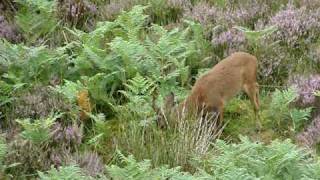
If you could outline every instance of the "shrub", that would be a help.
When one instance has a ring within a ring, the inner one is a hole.
[[[299,0],[299,5],[303,7],[304,6],[311,9],[318,9],[320,6],[320,2],[316,0],[301,0],[300,2]]]
[[[193,6],[192,10],[186,11],[185,15],[183,15],[187,18],[191,18],[193,20],[198,22],[205,28],[210,28],[216,21],[218,10],[214,7],[210,6],[210,4],[205,2],[199,2]],[[210,29],[206,29],[208,30]]]
[[[215,143],[215,146],[213,151],[209,153],[203,158],[195,157],[193,166],[197,167],[197,171],[192,175],[188,173],[181,172],[179,167],[169,169],[168,166],[161,166],[157,168],[152,168],[150,160],[145,160],[141,162],[137,162],[133,157],[134,156],[125,157],[121,154],[117,155],[123,165],[111,165],[106,168],[110,178],[119,179],[141,179],[145,178],[162,179],[289,179],[316,179],[320,177],[319,171],[320,165],[319,161],[311,156],[308,152],[292,144],[290,140],[283,141],[275,140],[269,145],[265,145],[259,142],[251,142],[248,138],[240,137],[241,141],[239,144],[228,144],[224,141],[220,140]]]
[[[18,83],[28,83],[43,84],[47,85],[52,81],[54,86],[56,82],[51,80],[58,80],[64,79],[67,74],[69,74],[68,69],[69,65],[65,47],[59,48],[55,50],[50,49],[44,46],[34,47],[28,47],[24,45],[20,44],[16,45],[10,43],[5,40],[0,39],[0,70],[1,79],[5,80],[11,84]]]
[[[55,120],[60,117],[60,115],[56,115],[46,119],[42,119],[44,120],[42,121],[37,120],[34,122],[32,124],[30,119],[19,120],[15,120],[23,127],[24,130],[21,132],[21,136],[25,139],[35,144],[39,144],[43,143],[48,140],[49,140],[50,136],[50,132],[49,131]]]
[[[18,0],[17,3],[21,6],[18,10],[15,16],[16,23],[23,33],[22,32],[23,37],[28,41],[25,42],[32,44],[37,42],[45,42],[42,38],[46,38],[50,33],[54,32],[58,25],[58,20],[55,16],[54,11],[55,13],[55,1],[50,1],[46,0],[42,1],[35,1],[27,0],[29,1]]]
[[[21,120],[17,121],[23,126],[23,131],[13,137],[8,145],[10,151],[5,158],[5,163],[6,165],[18,162],[22,164],[10,168],[8,172],[17,177],[21,177],[27,174],[32,174],[36,171],[46,171],[53,165],[56,167],[66,165],[76,164],[83,169],[83,173],[88,176],[97,177],[103,170],[101,161],[98,155],[89,151],[81,152],[80,148],[83,138],[82,127],[74,123],[66,121],[62,122],[58,122],[56,119],[62,117],[56,116],[49,116],[48,118],[35,120]]]
[[[105,168],[103,163],[101,159],[97,153],[89,152],[90,151],[86,152],[76,154],[74,158],[77,165],[78,164],[81,169],[82,167],[82,172],[83,170],[85,174],[90,176],[93,177],[98,177],[103,173]]]
[[[102,11],[99,11],[104,20],[112,20],[116,19],[116,15],[117,17],[122,11],[126,11],[133,7],[133,6],[137,4],[137,2],[132,0],[117,0],[113,1],[108,1],[110,2],[101,7],[102,9]]]
[[[77,0],[69,0],[65,1],[63,0],[59,0],[56,6],[58,17],[62,17],[61,18],[65,23],[70,25],[71,27],[75,27],[79,29],[84,29],[86,30],[91,29],[94,25],[94,18],[96,14],[97,16],[97,8],[94,4],[89,1],[85,0],[75,1]]]
[[[216,36],[212,39],[212,43],[213,45],[219,47],[217,48],[222,48],[223,52],[224,52],[223,57],[227,56],[234,52],[243,50],[247,47],[245,46],[246,40],[244,34],[235,29],[232,29],[225,32],[223,32]]]
[[[320,126],[320,119],[319,115],[315,117],[314,117],[311,123],[301,132],[297,134],[296,139],[298,143],[305,146],[310,148],[314,148],[316,144],[320,142],[320,132],[319,134]]]
[[[22,39],[21,34],[18,33],[17,27],[12,24],[9,23],[5,18],[5,17],[0,15],[0,38],[4,38],[11,42],[20,42]]]
[[[311,157],[309,153],[299,148],[288,140],[281,142],[277,140],[273,141],[270,145],[264,145],[258,142],[251,142],[248,138],[240,137],[242,143],[236,144],[227,144],[223,141],[217,141],[214,150],[206,159],[202,159],[199,163],[203,165],[208,173],[219,179],[253,179],[257,178],[276,179],[288,179],[319,178],[320,175],[318,171],[320,163]]]
[[[291,85],[296,90],[298,95],[299,95],[298,99],[296,101],[296,105],[303,107],[308,107],[312,106],[315,107],[319,107],[320,105],[318,101],[318,97],[316,97],[314,93],[318,90],[320,90],[320,75],[318,74],[313,74],[306,76],[300,75],[296,75],[292,76],[289,80],[289,85]]]
[[[37,86],[29,89],[16,95],[16,99],[12,102],[13,110],[12,115],[10,115],[10,119],[25,118],[32,118],[36,119],[48,117],[52,112],[70,112],[72,115],[72,105],[66,101],[64,97],[50,89],[49,87]]]
[[[104,10],[100,12],[103,17],[103,20],[111,20],[115,19],[117,15],[121,14],[122,11],[126,11],[130,10],[133,6],[139,5],[147,6],[149,7],[146,9],[146,13],[150,16],[149,20],[153,23],[164,25],[180,21],[180,17],[181,18],[184,11],[191,6],[191,4],[189,0],[159,0],[157,1],[153,0],[149,1],[143,0],[123,0],[117,1],[111,0],[101,8]]]
[[[132,155],[127,157],[124,156],[120,153],[118,153],[118,157],[120,160],[124,165],[123,167],[115,166],[117,165],[111,165],[107,167],[108,176],[112,179],[166,179],[195,179],[188,173],[182,172],[180,171],[180,167],[176,167],[171,169],[170,170],[168,166],[162,166],[158,168],[152,168],[152,166],[150,160],[145,160],[141,162],[137,162]]]
[[[89,33],[74,31],[73,33],[78,36],[81,44],[76,53],[76,57],[73,61],[75,65],[74,71],[78,74],[87,76],[97,83],[92,83],[95,87],[99,86],[102,92],[111,96],[115,97],[117,90],[123,89],[126,82],[134,77],[138,73],[142,75],[147,76],[155,82],[167,87],[171,84],[175,84],[186,85],[190,78],[189,64],[191,71],[201,64],[193,58],[200,58],[201,60],[202,55],[198,49],[207,49],[206,44],[202,36],[201,27],[194,23],[188,23],[186,30],[180,30],[177,28],[167,32],[163,27],[156,25],[152,25],[146,32],[145,27],[145,23],[148,16],[144,15],[143,12],[146,7],[139,6],[135,6],[131,11],[122,13],[114,22],[100,22],[95,30]],[[96,88],[89,88],[89,93],[91,93],[96,101],[93,91]],[[104,98],[104,104],[110,103],[108,98]],[[191,33],[191,38],[188,37]]]
[[[288,45],[294,47],[302,42],[302,38],[306,37],[311,41],[318,36],[317,31],[320,25],[319,16],[317,15],[317,11],[311,11],[303,7],[299,9],[290,4],[286,8],[278,12],[275,16],[270,19],[270,24],[277,26],[279,30],[276,34],[276,38],[282,41]]]
[[[44,173],[40,171],[38,171],[39,178],[42,180],[57,180],[61,179],[68,180],[80,180],[91,179],[93,178],[84,175],[84,173],[82,173],[81,168],[78,167],[74,165],[69,165],[71,166],[62,166],[57,169],[53,167],[51,169]]]
[[[165,117],[170,122],[176,122],[166,130],[162,130],[155,126],[154,118],[140,119],[134,119],[128,114],[123,114],[121,115],[119,132],[115,136],[115,141],[119,150],[123,151],[123,152],[132,154],[139,159],[147,158],[152,160],[152,162],[155,166],[163,164],[167,164],[173,167],[176,166],[182,166],[182,168],[190,171],[195,170],[190,166],[191,154],[203,155],[210,149],[210,145],[214,140],[218,138],[222,130],[217,127],[217,123],[216,116],[205,116],[204,118],[195,116],[173,117]],[[127,121],[124,124],[123,120]]]
[[[282,123],[288,125],[287,121],[291,119],[292,125],[292,126],[290,130],[296,131],[296,132],[300,130],[302,128],[306,121],[308,121],[311,116],[311,108],[299,109],[290,107],[293,102],[297,99],[298,95],[295,91],[294,89],[290,88],[289,89],[281,91],[277,89],[276,90],[273,94],[272,97],[272,101],[270,105],[270,110],[271,117],[274,116],[273,118],[277,120],[279,126]]]

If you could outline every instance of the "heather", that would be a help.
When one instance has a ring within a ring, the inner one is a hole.
[[[0,4],[0,179],[285,179],[319,179],[320,103],[320,3],[316,0],[291,1],[287,0],[272,1],[266,0],[223,0],[215,1],[193,0],[22,0],[11,1],[3,0]],[[167,95],[174,93],[176,98],[172,103],[177,104],[187,97],[197,79],[224,58],[236,51],[245,51],[257,57],[260,107],[259,114],[255,116],[250,100],[244,93],[240,93],[225,104],[224,123],[219,127],[217,114],[197,116],[193,114],[174,117],[166,114],[166,108],[170,106],[167,101]],[[255,125],[258,117],[261,123],[260,128]],[[157,120],[164,117],[163,122]]]

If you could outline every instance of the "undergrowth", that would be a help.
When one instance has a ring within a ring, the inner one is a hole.
[[[320,179],[316,148],[319,144],[319,84],[320,53],[319,49],[320,5],[317,0],[300,1],[234,0],[205,1],[199,0],[57,0],[5,0],[0,3],[0,127],[1,131],[0,148],[0,179],[10,178],[19,179],[33,178],[48,179],[253,179]],[[218,62],[235,51],[246,51],[256,56],[259,64],[258,79],[260,86],[260,110],[256,118],[247,97],[242,94],[226,103],[224,128],[216,128],[216,117],[164,117],[175,125],[161,130],[157,125],[158,113],[164,110],[166,96],[172,92],[178,96],[177,101],[181,102],[186,98],[196,80]],[[313,153],[297,147],[294,143],[313,149]],[[257,129],[255,125],[259,117],[263,129]],[[161,107],[157,112],[153,105]]]

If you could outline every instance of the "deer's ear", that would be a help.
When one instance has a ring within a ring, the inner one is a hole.
[[[165,101],[165,107],[168,111],[169,110],[173,107],[174,107],[175,101],[175,96],[173,92],[170,92],[170,94],[166,96]]]

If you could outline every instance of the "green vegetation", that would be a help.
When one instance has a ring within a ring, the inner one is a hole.
[[[320,163],[317,150],[320,140],[320,74],[320,3],[316,0],[303,1],[233,0],[73,0],[64,1],[52,0],[4,0],[0,6],[0,179],[171,179],[320,179]],[[172,92],[176,94],[178,103],[185,99],[195,81],[217,63],[235,51],[249,52],[257,57],[259,65],[258,74],[260,106],[259,115],[255,116],[248,98],[241,93],[225,105],[224,127],[217,127],[217,116],[196,116],[166,117],[167,122],[172,124],[165,129],[158,128],[157,120],[166,107],[166,96]],[[262,129],[256,129],[256,117],[262,122]]]

